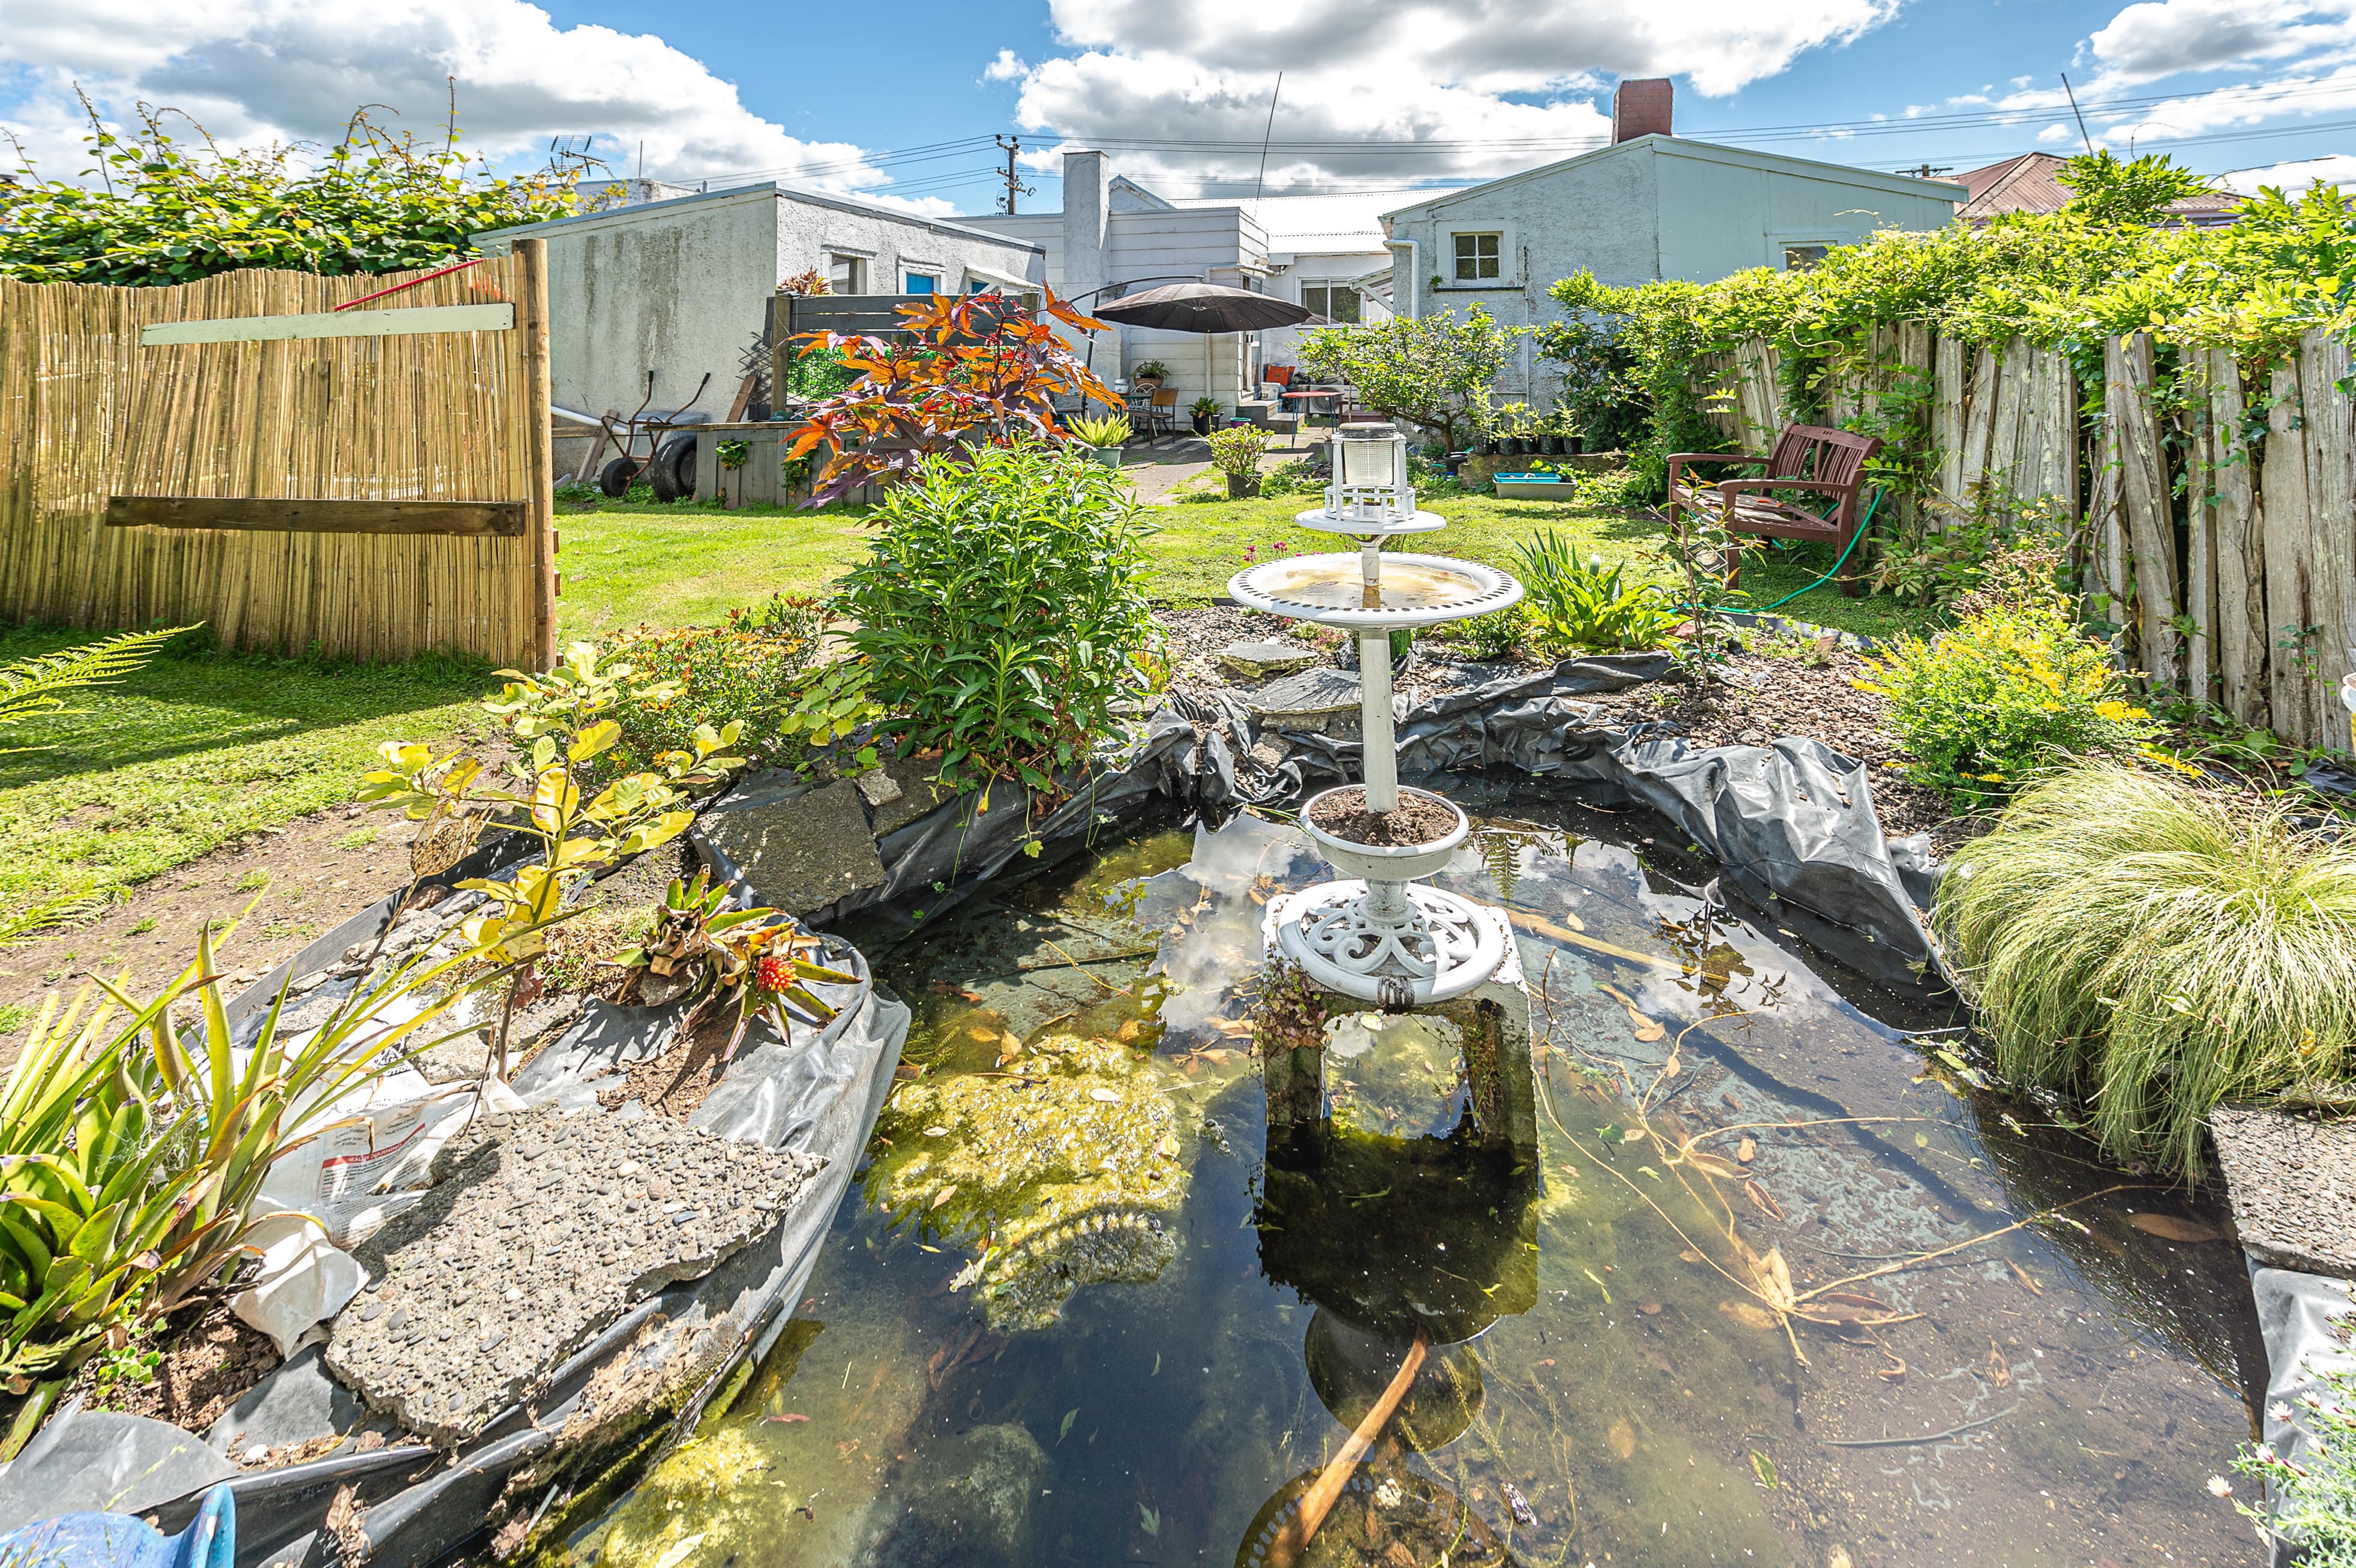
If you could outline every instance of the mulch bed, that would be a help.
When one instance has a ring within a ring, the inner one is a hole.
[[[74,1391],[85,1395],[90,1407],[150,1417],[197,1433],[206,1430],[282,1361],[273,1340],[233,1316],[224,1294],[209,1300],[165,1328],[163,1357],[147,1382],[123,1378],[99,1380],[102,1357],[87,1363]]]

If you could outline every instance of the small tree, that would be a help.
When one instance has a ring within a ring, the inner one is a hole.
[[[1453,313],[1319,330],[1305,338],[1295,359],[1310,376],[1347,381],[1368,405],[1392,418],[1438,430],[1451,450],[1483,423],[1492,384],[1504,363],[1509,336],[1483,307],[1474,305],[1461,320]]]
[[[2067,160],[2054,177],[2073,192],[2067,209],[2082,217],[2091,225],[2108,227],[2149,226],[2158,221],[2170,203],[2188,197],[2211,193],[2211,181],[2178,166],[2169,155],[2147,155],[2123,161],[2107,148]]]
[[[906,321],[905,337],[849,336],[822,331],[800,335],[801,360],[830,357],[858,380],[812,410],[783,460],[792,462],[826,446],[832,454],[814,481],[807,506],[822,505],[866,484],[915,475],[934,456],[962,459],[975,443],[1004,447],[1023,440],[1064,440],[1052,399],[1075,393],[1114,406],[1120,403],[1048,320],[1082,331],[1098,330],[1105,324],[1078,313],[1048,291],[1038,315],[1004,295],[935,295],[921,304],[895,307]]]
[[[241,268],[272,268],[334,275],[384,273],[430,266],[469,252],[477,233],[567,215],[575,204],[553,168],[525,178],[493,177],[480,159],[459,149],[455,117],[438,144],[381,131],[362,109],[353,114],[340,141],[319,155],[303,145],[224,151],[191,119],[194,141],[167,134],[163,122],[178,112],[139,103],[136,133],[110,131],[92,112],[86,141],[104,183],[99,189],[43,179],[19,147],[16,183],[0,183],[0,274],[35,281],[168,286]]]

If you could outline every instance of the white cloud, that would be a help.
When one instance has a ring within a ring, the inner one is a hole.
[[[2356,155],[2337,154],[2248,169],[2234,170],[2220,177],[2220,182],[2225,188],[2251,195],[2265,187],[2276,188],[2295,197],[2319,178],[2338,188],[2356,184]]]
[[[984,79],[994,81],[1018,80],[1029,72],[1030,67],[1012,48],[1001,48],[997,56],[983,70]]]
[[[1299,0],[1291,5],[1210,6],[1162,0],[1051,0],[1055,35],[1068,49],[1022,72],[1018,123],[1062,135],[1066,145],[1110,145],[1121,171],[1181,195],[1205,180],[1254,182],[1279,69],[1284,73],[1266,184],[1270,192],[1323,185],[1383,186],[1420,179],[1483,178],[1573,155],[1609,140],[1608,81],[1622,76],[1676,75],[1681,90],[1719,96],[1784,70],[1803,52],[1847,44],[1895,15],[1903,0],[1604,0],[1535,6],[1523,0],[1413,0],[1372,11],[1352,0]],[[1122,147],[1135,140],[1226,144],[1222,147]]]
[[[2300,0],[2142,0],[2123,9],[2087,40],[2108,81],[2122,84],[2151,81],[2180,72],[2218,69],[2252,61],[2289,59],[2319,48],[2344,46],[2356,38],[2348,3],[2312,5]]]
[[[2077,134],[2074,124],[2056,123],[2046,126],[2038,133],[2037,139],[2040,145],[2052,145],[2076,139]]]
[[[184,109],[224,142],[332,141],[357,104],[384,104],[400,114],[391,126],[438,134],[455,76],[463,143],[498,158],[533,163],[552,135],[589,136],[617,174],[635,173],[641,145],[648,175],[691,179],[744,171],[844,192],[889,185],[852,144],[803,141],[744,107],[734,85],[658,38],[589,25],[558,27],[544,10],[519,0],[384,0],[368,6],[312,0],[81,0],[70,5],[15,5],[0,39],[0,66],[18,92],[0,113],[59,175],[80,167],[56,160],[75,151],[70,84],[78,81],[118,118],[138,99]],[[946,202],[894,203],[943,212]]]

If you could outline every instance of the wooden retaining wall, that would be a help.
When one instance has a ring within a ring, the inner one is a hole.
[[[1827,367],[1823,417],[1879,435],[1919,466],[1943,514],[1967,512],[1999,494],[2023,501],[2052,497],[2083,529],[2086,587],[2100,609],[2126,627],[2125,657],[2158,688],[2195,694],[2296,743],[2348,746],[2351,734],[2336,689],[2356,662],[2356,399],[2340,387],[2352,372],[2349,347],[2319,330],[2276,363],[2246,365],[2222,350],[2158,343],[2147,333],[2106,341],[2099,412],[2088,411],[2068,355],[2014,338],[1998,349],[1937,338],[1914,323],[1878,329],[1866,349]],[[1755,339],[1704,362],[1704,413],[1729,441],[1763,454],[1786,419],[1773,347]],[[1893,400],[1893,391],[1927,373],[1929,399]]]
[[[225,643],[393,660],[433,650],[459,649],[509,666],[545,668],[554,652],[554,548],[550,474],[545,283],[540,247],[528,242],[513,256],[490,259],[346,312],[334,307],[426,274],[342,278],[243,270],[167,289],[0,283],[0,618],[111,628],[207,621]]]

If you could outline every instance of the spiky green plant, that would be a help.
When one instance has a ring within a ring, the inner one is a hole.
[[[2180,781],[2116,764],[2090,764],[2053,775],[2019,794],[1992,833],[1960,850],[1941,885],[1936,923],[1978,1004],[2005,1076],[2078,1097],[2104,1151],[2123,1162],[2147,1160],[2191,1180],[2202,1173],[2204,1120],[2220,1101],[2255,1100],[2347,1077],[2356,1069],[2356,843],[2299,832],[2283,810],[2218,798]]]

